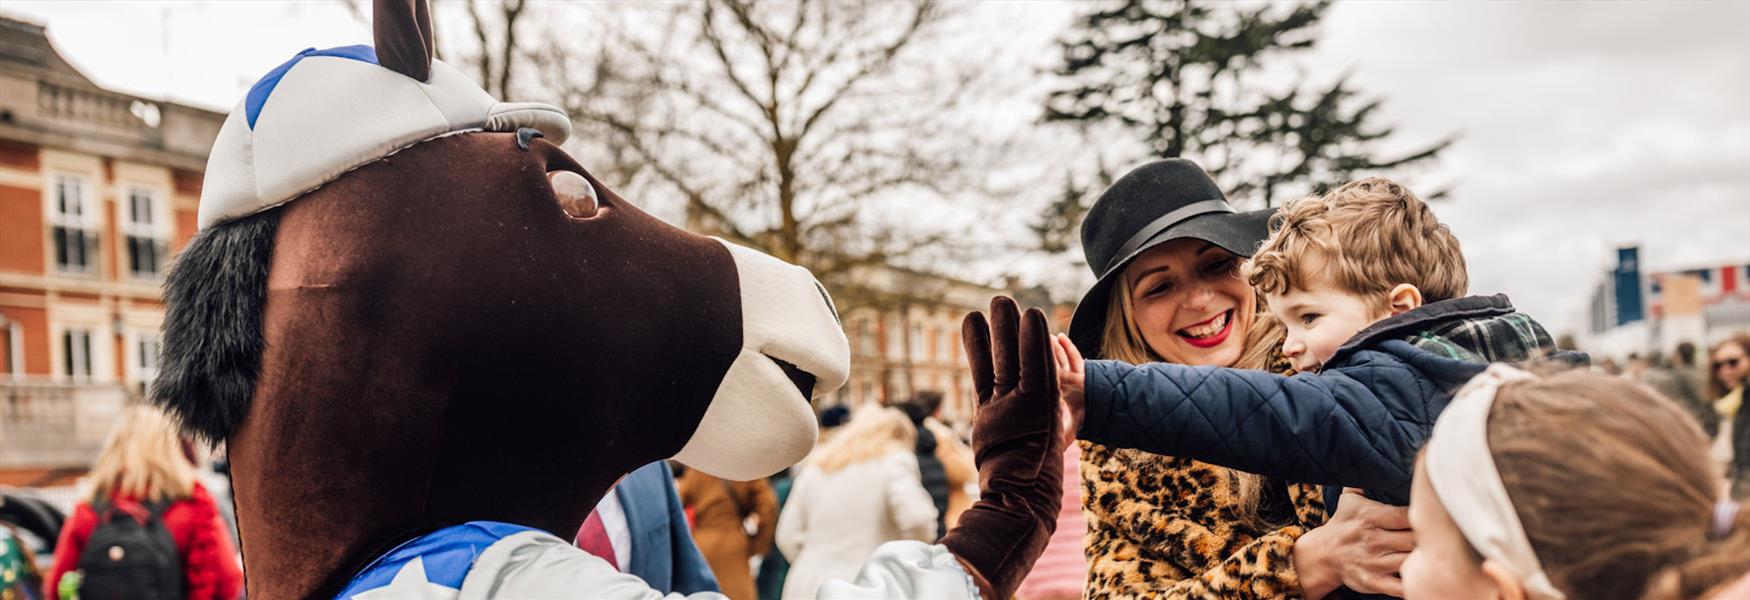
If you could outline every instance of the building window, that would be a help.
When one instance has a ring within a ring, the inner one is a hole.
[[[161,277],[163,265],[169,254],[170,222],[159,210],[164,207],[160,196],[150,189],[136,187],[129,190],[127,219],[124,229],[129,260],[129,272],[133,277],[145,279],[157,279]]]
[[[872,356],[876,354],[876,331],[873,323],[869,318],[864,318],[857,321],[858,332],[857,337],[859,354],[866,356]]]
[[[98,268],[99,244],[99,219],[97,208],[91,200],[84,178],[70,175],[57,176],[55,187],[54,213],[51,218],[57,270],[64,273],[95,274]]]
[[[93,374],[91,344],[91,332],[87,330],[78,330],[70,329],[63,332],[63,361],[64,373],[68,378],[78,380],[90,380]]]
[[[887,315],[887,325],[884,329],[886,340],[886,354],[889,359],[900,359],[906,356],[906,347],[904,343],[904,335],[906,324],[901,315]]]
[[[15,379],[22,377],[25,368],[23,360],[24,332],[22,325],[14,321],[7,324],[8,342],[8,372]]]
[[[923,328],[921,324],[914,322],[910,324],[910,335],[911,357],[914,361],[918,361],[927,360]]]
[[[157,334],[140,334],[136,341],[135,348],[136,357],[135,362],[138,390],[143,397],[149,393],[150,386],[158,374],[159,348],[160,348]]]

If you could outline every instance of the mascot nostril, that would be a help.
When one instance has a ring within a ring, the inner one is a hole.
[[[377,0],[373,12],[376,45],[305,51],[261,78],[231,112],[214,141],[201,190],[199,229],[167,274],[160,371],[150,398],[203,440],[226,443],[249,598],[492,597],[645,598],[656,592],[568,541],[606,490],[633,469],[670,456],[702,472],[737,481],[763,477],[801,461],[819,436],[809,400],[836,391],[847,380],[851,354],[831,299],[810,272],[759,252],[676,229],[614,194],[559,147],[571,133],[569,117],[551,105],[499,102],[454,68],[432,59],[430,11],[424,0]],[[984,496],[938,544],[894,541],[875,550],[856,582],[828,583],[821,597],[997,598],[1011,595],[1056,525],[1062,473],[1056,390],[1036,359],[1049,356],[1043,314],[1031,313],[1021,327],[1012,303],[993,307],[991,324],[965,329],[980,400],[973,436]]]
[[[527,151],[534,138],[544,137],[543,132],[531,127],[519,127],[516,132],[516,144],[520,150]]]

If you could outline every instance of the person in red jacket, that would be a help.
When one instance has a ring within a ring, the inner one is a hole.
[[[174,541],[182,573],[182,596],[190,600],[234,600],[240,595],[242,575],[238,557],[213,500],[205,488],[196,481],[195,469],[174,424],[155,408],[137,405],[126,408],[108,437],[87,480],[92,492],[78,504],[62,529],[50,571],[44,581],[46,599],[58,600],[62,577],[75,570],[100,519],[92,504],[132,508],[167,503],[160,516]]]

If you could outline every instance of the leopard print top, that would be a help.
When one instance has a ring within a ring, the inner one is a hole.
[[[1081,470],[1084,516],[1088,525],[1084,544],[1090,570],[1084,597],[1090,599],[1168,599],[1243,598],[1274,599],[1299,597],[1300,583],[1292,562],[1293,544],[1302,533],[1325,522],[1322,492],[1317,486],[1264,480],[1259,519],[1244,520],[1239,509],[1239,472],[1210,464],[1127,449],[1115,449],[1082,441]],[[1286,374],[1293,371],[1278,354],[1270,370]],[[1261,520],[1285,525],[1271,529],[1256,522]]]
[[[1265,496],[1287,501],[1267,502],[1260,512],[1272,521],[1292,523],[1272,530],[1243,522],[1238,508],[1238,472],[1205,463],[1082,442],[1083,511],[1089,527],[1084,541],[1090,569],[1085,598],[1094,599],[1167,598],[1287,598],[1299,596],[1300,584],[1291,560],[1294,541],[1308,529],[1325,521],[1321,491],[1313,485],[1287,485],[1265,479]]]

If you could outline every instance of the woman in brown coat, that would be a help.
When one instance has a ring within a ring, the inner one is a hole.
[[[776,497],[769,485],[763,480],[732,482],[714,477],[694,469],[687,469],[677,478],[677,489],[683,505],[692,513],[694,538],[716,577],[723,593],[732,600],[756,600],[757,594],[750,566],[750,557],[765,554],[772,545],[778,513]],[[749,517],[754,518],[755,532],[749,536],[744,524]]]

